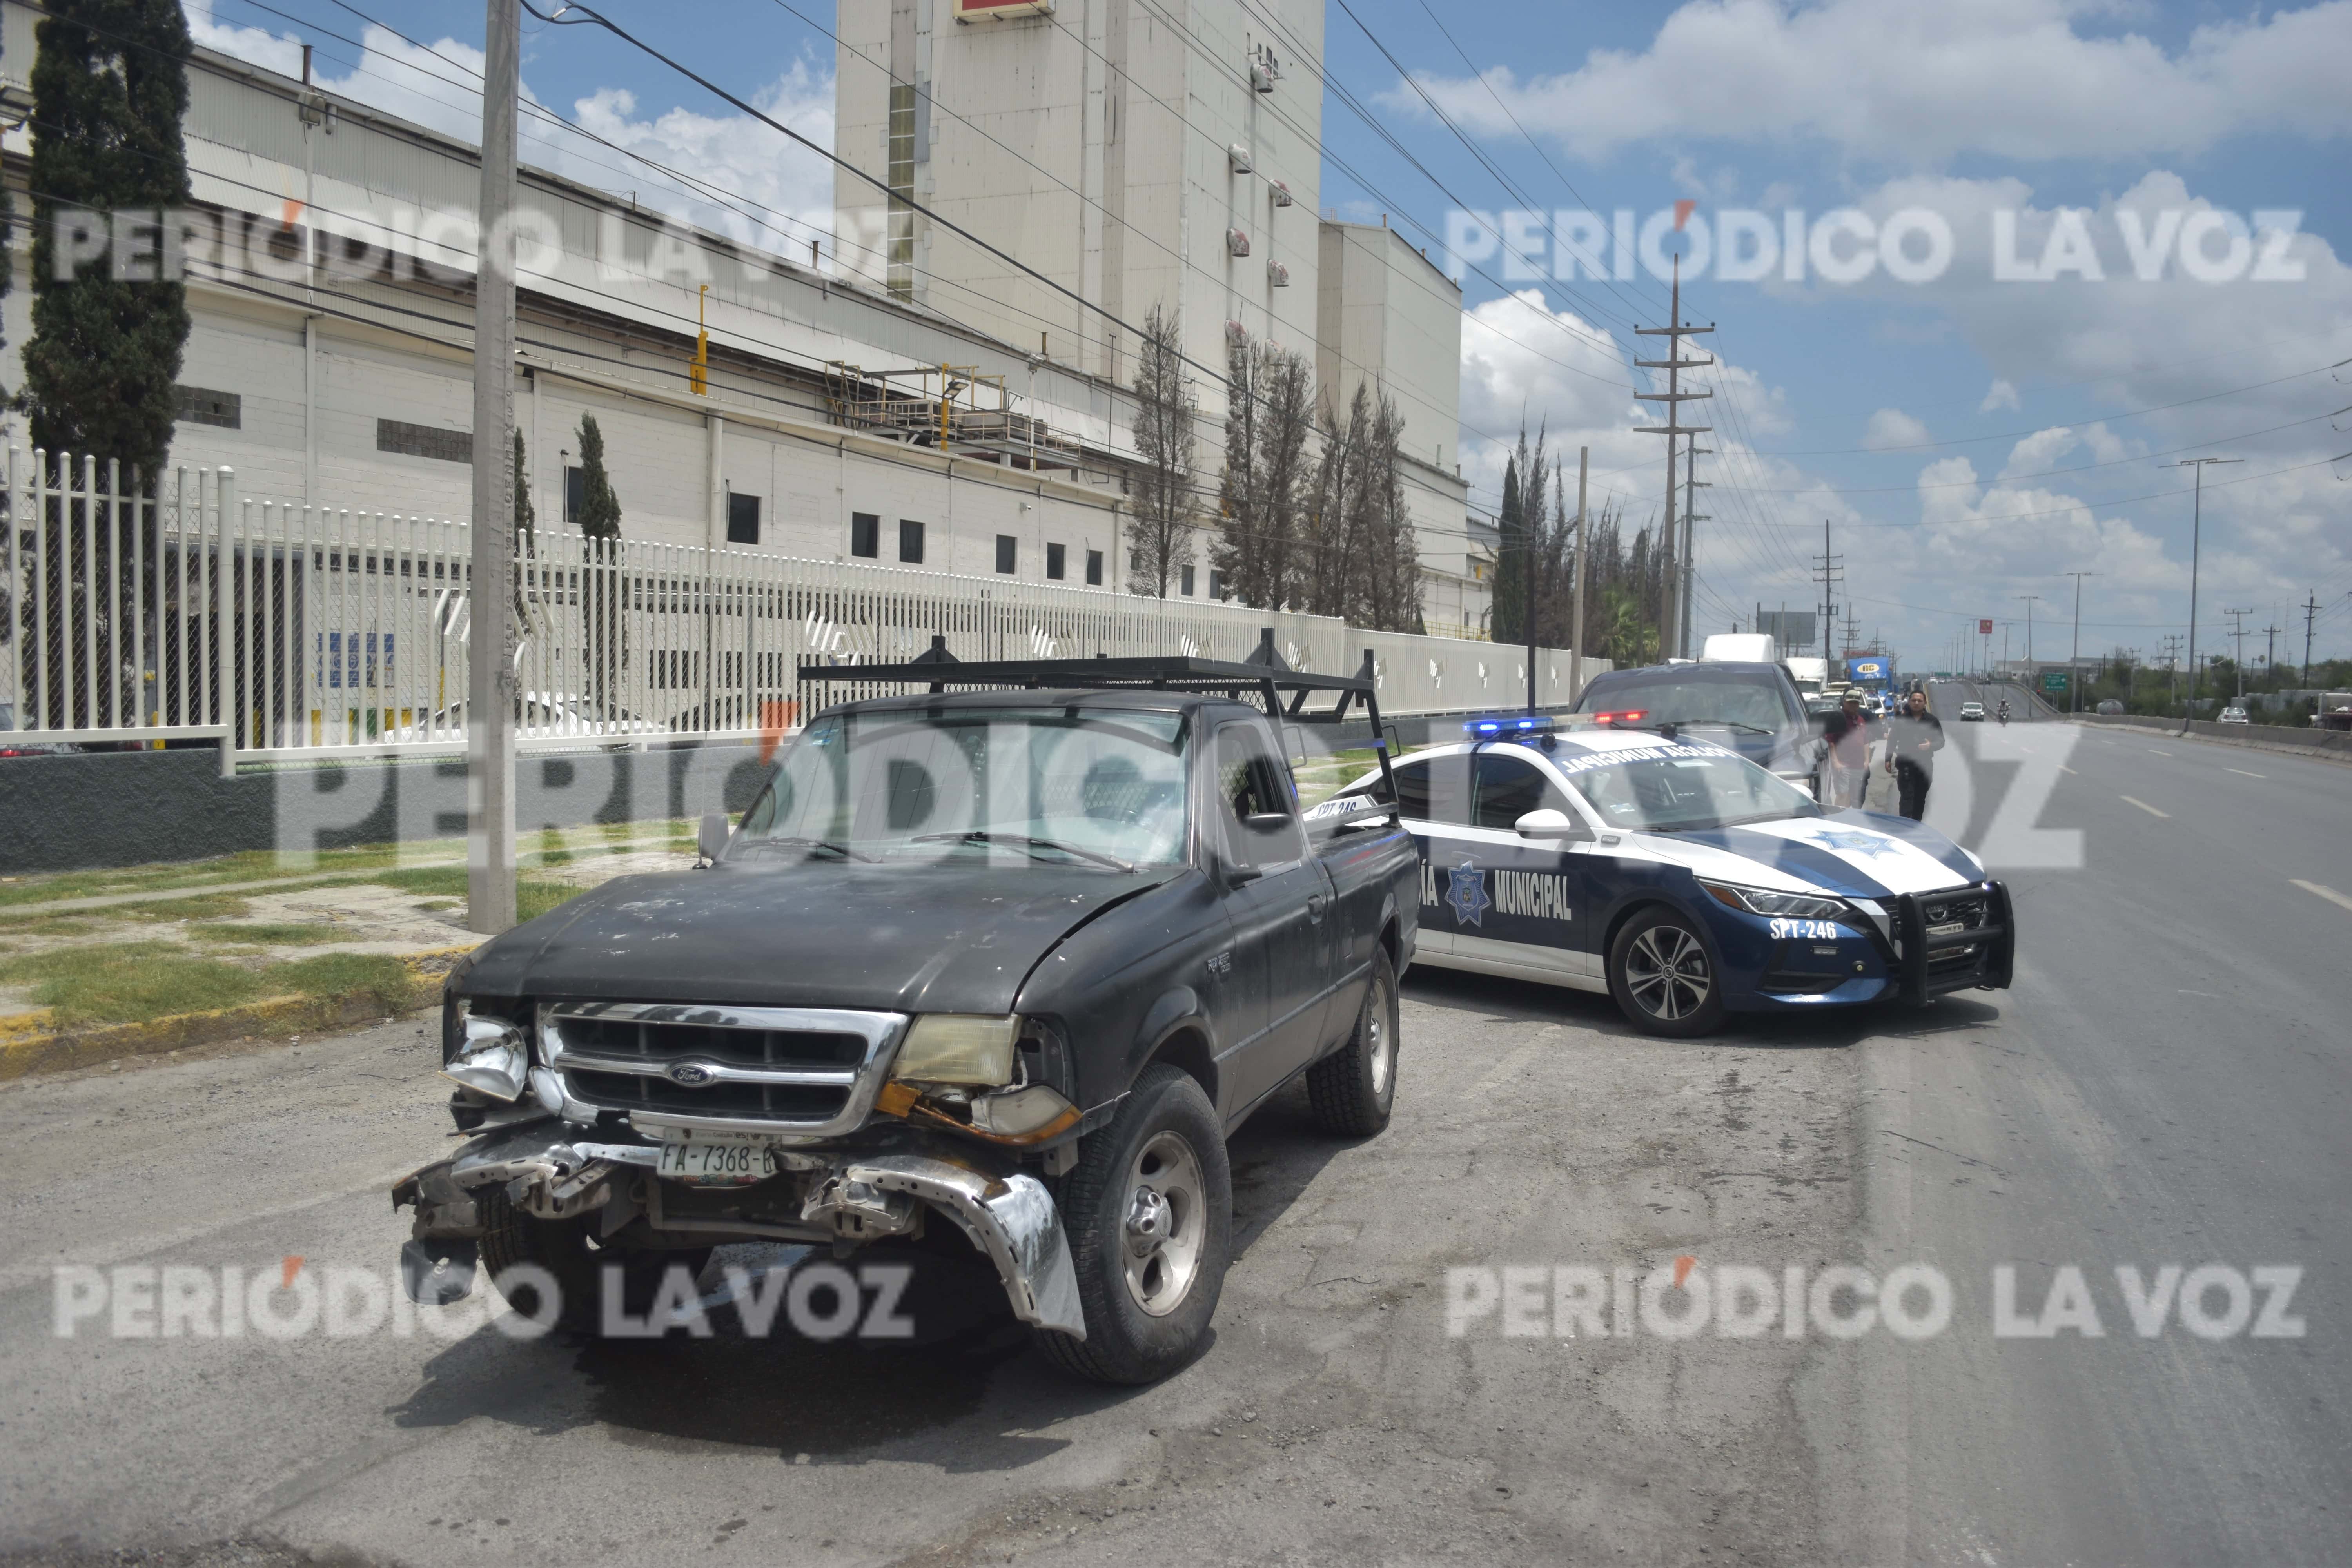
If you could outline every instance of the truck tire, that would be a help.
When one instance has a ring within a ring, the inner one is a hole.
[[[1208,1097],[1189,1075],[1162,1062],[1144,1070],[1109,1126],[1086,1137],[1077,1166],[1061,1179],[1058,1198],[1083,1308],[1087,1336],[1083,1342],[1055,1331],[1038,1330],[1035,1338],[1047,1359],[1070,1374],[1108,1384],[1143,1384],[1163,1378],[1190,1362],[1204,1345],[1231,1254],[1231,1176],[1222,1128]]]
[[[1394,973],[1384,948],[1376,947],[1370,983],[1351,1037],[1341,1049],[1308,1068],[1306,1076],[1312,1114],[1325,1132],[1342,1137],[1368,1137],[1382,1131],[1390,1121],[1395,1092],[1399,1035],[1399,1003]]]
[[[1606,973],[1612,994],[1628,1020],[1646,1033],[1669,1037],[1698,1037],[1720,1028],[1725,1014],[1719,969],[1703,934],[1687,917],[1662,905],[1638,910],[1621,929],[1612,944]]]
[[[651,1305],[667,1268],[678,1264],[698,1277],[711,1253],[709,1247],[671,1251],[634,1251],[597,1247],[591,1236],[593,1212],[571,1219],[546,1222],[515,1207],[501,1186],[478,1191],[476,1199],[484,1229],[479,1244],[482,1270],[494,1285],[509,1266],[527,1263],[546,1270],[562,1291],[556,1325],[574,1332],[595,1333],[601,1329],[602,1300],[600,1266],[610,1262],[623,1269],[622,1304],[630,1314],[642,1316]],[[500,1291],[517,1312],[534,1317],[541,1310],[538,1286],[524,1280]]]

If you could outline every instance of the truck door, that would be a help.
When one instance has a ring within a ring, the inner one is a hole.
[[[1236,1108],[1254,1102],[1310,1060],[1321,1039],[1321,1028],[1339,966],[1331,883],[1318,858],[1311,856],[1286,771],[1264,723],[1244,720],[1222,725],[1215,733],[1216,811],[1230,885],[1224,902],[1234,929],[1234,965],[1250,971],[1244,984],[1267,999],[1265,1030],[1222,1068],[1234,1086]]]

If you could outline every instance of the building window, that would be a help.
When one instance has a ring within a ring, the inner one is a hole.
[[[1103,552],[1090,549],[1087,552],[1086,581],[1088,585],[1100,586],[1103,581],[1104,559]]]
[[[995,537],[995,569],[999,574],[1011,574],[1016,571],[1016,536],[1000,534]]]
[[[182,385],[174,385],[175,420],[233,429],[241,429],[241,395],[234,393]]]
[[[1213,600],[1223,601],[1226,596],[1224,585],[1224,574],[1221,571],[1212,568],[1209,578],[1209,595]]]
[[[585,499],[585,475],[583,467],[565,467],[562,504],[562,521],[568,524],[577,524]]]
[[[887,131],[887,213],[886,287],[892,298],[910,301],[913,291],[914,229],[913,195],[917,122],[917,86],[902,82],[889,88]]]
[[[467,464],[472,461],[472,433],[467,430],[452,430],[382,418],[377,421],[377,450]]]
[[[925,524],[920,521],[902,519],[899,523],[898,559],[905,563],[921,563],[924,558],[924,541]]]
[[[878,539],[879,521],[878,514],[853,513],[851,533],[850,552],[855,557],[872,559],[878,558]]]
[[[1045,548],[1046,560],[1045,574],[1049,580],[1064,580],[1066,574],[1066,547],[1060,543],[1048,543]]]
[[[1191,564],[1185,564],[1181,570],[1181,594],[1185,596],[1193,596],[1195,593],[1195,568]]]
[[[728,494],[727,519],[727,542],[731,544],[757,545],[760,541],[761,497],[731,492]]]

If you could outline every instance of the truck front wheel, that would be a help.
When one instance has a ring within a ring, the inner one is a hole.
[[[1204,1342],[1230,1258],[1231,1177],[1222,1130],[1208,1098],[1190,1076],[1167,1064],[1155,1064],[1142,1074],[1110,1125],[1087,1137],[1078,1164],[1060,1183],[1058,1200],[1083,1305],[1087,1339],[1041,1330],[1036,1337],[1046,1356],[1066,1371],[1095,1382],[1136,1385],[1159,1380],[1190,1362]]]

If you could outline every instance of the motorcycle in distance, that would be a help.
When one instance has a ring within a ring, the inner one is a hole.
[[[2000,723],[2004,726],[2009,722],[2011,715],[2010,704],[2004,700],[1998,709],[1997,717]]]

